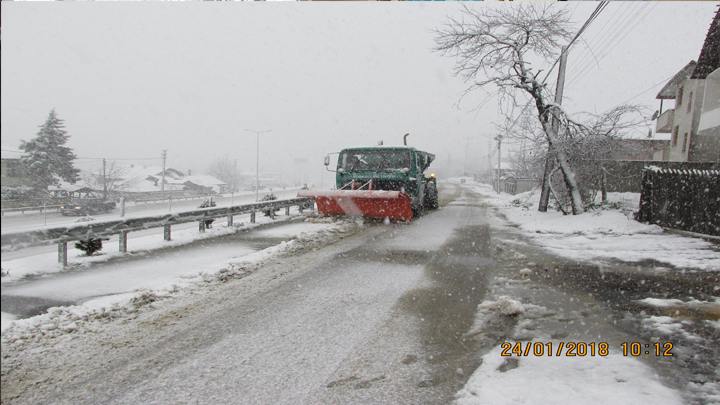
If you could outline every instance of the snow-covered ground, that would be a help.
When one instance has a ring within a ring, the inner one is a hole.
[[[683,404],[688,397],[667,384],[649,364],[635,357],[621,355],[619,345],[623,336],[602,336],[608,343],[608,355],[592,355],[574,357],[553,355],[503,356],[504,346],[496,346],[484,354],[482,364],[472,375],[463,389],[456,394],[458,404],[578,404],[625,403]],[[717,246],[701,239],[665,233],[661,228],[636,222],[621,210],[602,210],[577,217],[565,216],[558,212],[538,213],[536,209],[538,195],[496,195],[488,185],[467,181],[464,186],[480,194],[534,243],[566,258],[608,266],[614,261],[633,262],[651,260],[667,264],[665,271],[691,271],[712,272],[720,270],[720,256]],[[143,304],[167,297],[180,297],[198,286],[240,276],[274,257],[300,249],[308,249],[357,228],[358,221],[319,218],[307,213],[307,218],[300,222],[274,228],[260,228],[252,231],[259,238],[288,238],[287,242],[256,252],[226,252],[231,256],[204,267],[178,259],[169,264],[173,267],[187,267],[188,272],[168,273],[131,293],[107,296],[75,306],[52,308],[45,314],[28,319],[14,321],[4,313],[2,318],[3,341],[18,345],[23,341],[45,341],[70,337],[73,332],[89,329],[109,319],[126,316]],[[467,335],[482,334],[484,325],[503,317],[513,317],[518,321],[508,341],[511,348],[518,344],[524,350],[530,343],[532,350],[552,348],[556,351],[560,342],[596,342],[594,350],[599,353],[599,330],[606,331],[613,327],[597,325],[612,318],[598,309],[584,308],[598,313],[592,319],[580,313],[583,305],[570,296],[552,297],[551,302],[568,310],[539,306],[538,295],[558,293],[550,288],[530,287],[531,268],[507,270],[513,274],[493,280],[487,301],[479,305],[475,324]],[[13,283],[31,274],[49,274],[63,270],[54,263],[55,254],[2,262],[3,269],[10,269],[10,275],[3,278],[2,283]],[[674,336],[681,336],[688,340],[701,339],[686,330],[687,321],[669,316],[647,316],[640,321],[642,326],[663,342]],[[189,230],[174,233],[171,245],[177,246],[254,227],[271,220],[259,216],[257,225],[244,224],[240,227],[217,226],[204,234]],[[654,308],[705,308],[710,312],[720,309],[720,298],[710,301],[667,299],[648,297],[640,303]],[[703,404],[720,404],[720,387],[716,382],[680,388],[684,391],[693,390],[693,398],[701,398]],[[153,250],[168,246],[161,238],[154,236],[133,240],[129,246],[130,251]],[[80,264],[113,259],[121,254],[111,252],[86,259],[71,251],[70,261]],[[636,195],[610,195],[614,201],[635,204]],[[570,326],[567,336],[556,335],[558,323]],[[720,321],[709,319],[706,324],[720,331]]]
[[[510,317],[518,322],[505,346],[496,346],[483,356],[483,362],[456,397],[458,404],[601,404],[681,404],[685,403],[720,404],[720,384],[716,382],[694,383],[672,388],[650,365],[654,356],[624,356],[620,347],[628,338],[620,333],[607,335],[613,328],[610,314],[602,312],[592,299],[582,302],[548,286],[530,284],[534,269],[520,266],[508,272],[509,276],[496,278],[486,301],[479,305],[475,324],[468,335],[481,335],[488,325]],[[560,212],[538,213],[539,193],[530,192],[517,195],[497,194],[491,186],[465,179],[465,186],[483,196],[485,203],[492,206],[534,244],[562,257],[609,268],[615,263],[638,263],[650,260],[658,273],[687,272],[720,272],[720,253],[717,245],[699,238],[667,233],[660,227],[640,223],[632,219],[631,212],[637,209],[639,195],[630,193],[611,193],[610,200],[616,208],[588,212],[580,216],[565,216]],[[637,301],[649,308],[662,308],[675,316],[657,316],[641,314],[638,321],[639,327],[656,342],[694,342],[701,346],[714,346],[718,343],[688,332],[693,321],[676,314],[689,309],[707,314],[703,324],[720,332],[720,296],[707,301],[670,299],[650,297]],[[585,356],[566,356],[568,348],[558,351],[560,342],[585,342]],[[600,355],[599,342],[607,343],[605,355]],[[558,325],[564,325],[565,332],[558,337]],[[552,302],[552,309],[535,304]],[[519,356],[510,350],[517,347],[523,352]],[[590,352],[590,343],[594,343],[594,356]],[[515,253],[515,257],[523,258],[523,254]],[[720,295],[720,285],[714,288]]]
[[[667,233],[660,226],[643,224],[632,219],[631,212],[637,210],[639,195],[631,193],[609,193],[609,203],[622,206],[623,210],[611,209],[602,209],[591,211],[579,216],[565,215],[558,211],[550,210],[546,213],[542,213],[537,210],[539,199],[539,191],[512,195],[505,193],[497,194],[490,185],[468,181],[466,185],[485,197],[485,201],[495,207],[538,245],[543,246],[553,253],[571,259],[603,265],[614,259],[626,262],[639,262],[650,260],[663,263],[679,269],[692,269],[710,271],[720,271],[720,252],[717,245],[699,238]]]
[[[52,314],[59,311],[82,316],[111,308],[122,311],[132,306],[133,302],[149,294],[163,296],[209,277],[218,277],[237,267],[239,262],[249,266],[283,253],[343,231],[343,228],[354,223],[317,217],[312,212],[308,214],[294,214],[289,217],[279,216],[274,220],[261,215],[257,216],[256,223],[237,222],[231,228],[218,223],[205,232],[189,229],[173,232],[172,241],[164,241],[162,236],[152,235],[128,239],[128,251],[130,255],[141,255],[170,247],[176,247],[253,229],[253,238],[286,239],[275,246],[260,250],[229,244],[205,246],[206,254],[192,258],[180,253],[128,264],[119,263],[101,272],[76,272],[77,269],[90,267],[94,263],[110,261],[125,256],[114,246],[106,245],[100,254],[88,257],[76,249],[68,248],[69,269],[65,269],[57,263],[57,253],[49,253],[1,262],[4,275],[1,280],[4,287],[30,277],[47,277],[58,273],[73,272],[60,281],[29,284],[22,288],[23,295],[62,299],[81,299],[89,294],[97,297],[70,308],[50,309],[47,314],[27,319],[19,319],[11,314],[2,312],[2,332],[14,325],[20,330],[58,321]],[[261,226],[305,217],[302,222],[267,228]],[[54,290],[63,296],[53,297]],[[125,293],[116,291],[134,291]]]

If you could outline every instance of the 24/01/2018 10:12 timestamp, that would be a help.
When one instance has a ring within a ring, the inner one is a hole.
[[[521,356],[581,356],[607,356],[610,352],[609,344],[605,342],[596,343],[576,342],[556,342],[554,348],[552,342],[545,343],[541,342],[521,342],[513,343],[505,342],[501,344],[502,350],[501,356],[510,356],[514,355]],[[668,356],[672,356],[673,343],[664,343],[642,344],[637,342],[625,343],[620,344],[623,356],[638,356],[643,355]]]

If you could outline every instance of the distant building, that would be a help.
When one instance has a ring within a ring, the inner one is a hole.
[[[8,147],[3,145],[0,146],[1,152],[1,183],[3,187],[33,186],[30,180],[26,175],[21,160],[24,152],[16,148]]]
[[[613,154],[610,160],[652,161],[661,161],[668,160],[671,140],[665,140],[649,138],[636,138],[634,139],[622,139],[618,141],[620,146]]]
[[[124,167],[122,171],[123,179],[119,179],[127,183],[119,193],[129,196],[141,194],[152,195],[164,193],[165,195],[206,194],[223,193],[227,187],[227,184],[209,175],[185,175],[183,171],[171,168],[166,168],[164,172],[164,179],[162,167],[156,166],[134,166]]]
[[[684,67],[665,85],[656,98],[662,100],[656,126],[656,133],[671,133],[669,151],[663,160],[675,161],[720,162],[720,12],[716,12],[697,62],[692,61]],[[674,108],[663,111],[663,100],[675,99]]]

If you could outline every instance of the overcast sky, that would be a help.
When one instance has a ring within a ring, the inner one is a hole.
[[[242,169],[255,169],[256,135],[244,129],[273,131],[261,135],[261,171],[297,172],[293,158],[307,158],[319,177],[323,154],[351,146],[402,143],[402,135],[410,132],[409,144],[438,155],[437,166],[462,165],[468,154],[470,165],[487,157],[489,137],[494,134],[494,123],[501,123],[497,102],[491,99],[481,110],[475,108],[487,96],[479,91],[459,100],[465,84],[451,73],[454,60],[430,51],[434,45],[432,29],[441,26],[448,15],[457,15],[460,5],[456,2],[417,2],[395,3],[355,2],[321,3],[223,2],[219,3],[135,2],[91,3],[65,2],[2,2],[2,145],[18,148],[21,139],[31,140],[53,107],[64,122],[71,137],[69,144],[81,158],[156,158],[147,162],[159,165],[163,148],[168,150],[168,166],[203,173],[212,160],[224,154],[237,159]],[[717,5],[713,2],[611,2],[570,53],[565,105],[570,112],[585,111],[601,112],[628,100],[657,109],[660,102],[654,98],[666,80],[698,56]],[[598,2],[563,2],[555,6],[567,7],[579,29]],[[519,3],[472,3],[469,7],[514,7]],[[583,60],[590,60],[587,44],[597,60],[583,67]],[[100,161],[82,159],[83,167]]]

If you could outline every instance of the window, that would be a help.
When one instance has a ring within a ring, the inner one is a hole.
[[[686,112],[689,113],[691,112],[691,109],[693,97],[693,92],[690,92],[689,97],[688,103],[687,104],[687,108]]]
[[[687,149],[688,133],[684,133],[683,143],[682,148],[682,152],[685,153]]]
[[[676,103],[676,108],[681,105],[682,105],[683,92],[683,88],[681,87],[680,87],[677,92]]]

